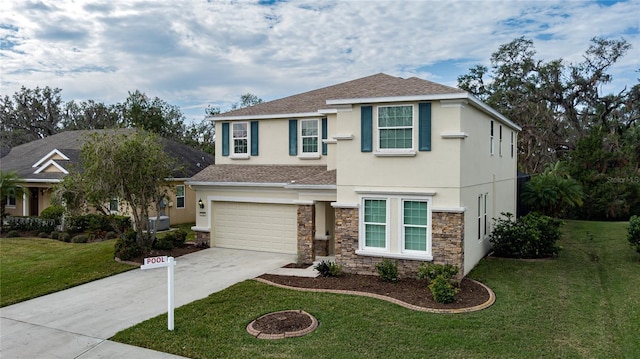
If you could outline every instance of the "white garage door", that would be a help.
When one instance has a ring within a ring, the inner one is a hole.
[[[297,253],[297,207],[294,205],[272,204],[241,203],[237,202],[213,202],[213,218],[214,246],[228,248],[245,249],[293,254]]]

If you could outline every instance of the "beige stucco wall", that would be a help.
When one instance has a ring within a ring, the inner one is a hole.
[[[222,123],[227,122],[231,123],[236,122],[251,122],[250,120],[234,121],[224,121],[220,120],[215,123],[217,138],[215,144],[216,164],[245,164],[257,165],[266,164],[289,165],[327,165],[327,156],[321,154],[321,147],[319,158],[310,159],[299,156],[289,156],[289,143],[288,139],[290,118],[282,118],[280,119],[263,119],[259,121],[258,150],[258,156],[251,156],[239,159],[232,156],[222,156]],[[335,116],[326,116],[328,120],[328,132],[331,133],[332,122],[335,122]],[[316,119],[320,121],[323,115],[318,115],[317,117],[307,118],[298,118],[298,121],[305,119]],[[321,122],[319,122],[319,136],[321,137]],[[298,131],[300,131],[300,121],[298,124]],[[231,136],[229,140],[231,147],[232,143]]]
[[[459,207],[458,188],[460,184],[460,169],[458,165],[461,156],[459,140],[442,139],[439,133],[458,131],[460,126],[460,109],[441,106],[439,102],[432,102],[432,144],[431,151],[418,151],[418,138],[415,130],[413,139],[415,155],[407,157],[398,156],[388,157],[376,156],[377,146],[377,105],[373,106],[374,139],[373,152],[361,152],[360,120],[361,106],[354,106],[352,111],[338,113],[338,133],[343,134],[353,134],[353,140],[339,140],[337,146],[338,180],[338,202],[347,204],[359,202],[356,190],[364,188],[382,191],[398,191],[435,192],[433,207]],[[414,127],[417,128],[418,102],[410,103],[414,109]]]
[[[492,118],[468,105],[463,107],[464,119],[462,123],[462,130],[470,135],[461,142],[461,185],[461,206],[466,208],[465,222],[464,267],[470,269],[490,250],[489,236],[483,236],[479,241],[477,225],[478,199],[479,194],[487,194],[488,233],[492,231],[493,219],[499,217],[501,212],[515,213],[516,207],[516,190],[517,154],[514,147],[514,154],[511,158],[510,143],[510,134],[514,132],[514,146],[517,142],[516,132],[512,129],[494,119],[494,154],[490,154],[490,123]],[[501,125],[503,133],[502,150],[502,156],[500,156],[499,130]]]

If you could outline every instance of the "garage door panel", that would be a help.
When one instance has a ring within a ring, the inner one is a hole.
[[[297,250],[297,213],[295,205],[222,202],[213,202],[213,239],[214,245],[220,247],[256,250],[295,254]]]

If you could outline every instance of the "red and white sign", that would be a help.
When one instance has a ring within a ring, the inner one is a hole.
[[[149,269],[161,267],[166,267],[170,265],[169,262],[168,256],[158,256],[156,257],[152,257],[144,258],[144,263],[141,267],[141,269]]]

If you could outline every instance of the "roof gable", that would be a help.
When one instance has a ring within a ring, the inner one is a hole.
[[[53,149],[47,154],[34,164],[33,163],[32,167],[38,167],[43,163],[50,160],[69,160],[69,158],[60,151],[57,149]]]

